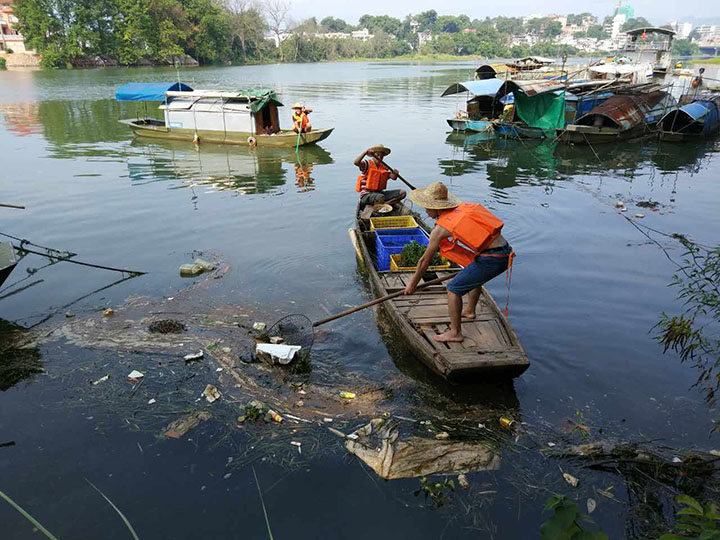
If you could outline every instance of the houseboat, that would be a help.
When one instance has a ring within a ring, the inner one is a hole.
[[[281,130],[278,109],[282,104],[272,90],[250,90],[232,91],[194,90],[187,85],[179,83],[127,83],[116,90],[116,101],[161,102],[159,109],[165,118],[141,117],[120,121],[130,127],[137,136],[153,138],[254,146],[294,147],[317,143],[328,137],[334,129],[314,130],[299,134],[291,130]]]
[[[442,93],[442,97],[466,92],[465,105],[465,110],[458,110],[453,118],[448,118],[447,122],[454,131],[485,132],[492,130],[492,120],[499,117],[508,101],[512,102],[512,95],[505,97],[496,95],[505,82],[496,78],[489,79],[468,81],[453,84]]]
[[[657,123],[667,112],[676,107],[677,101],[667,92],[657,89],[646,91],[628,92],[612,96],[606,101],[578,119],[575,124],[567,125],[560,137],[561,141],[577,144],[591,144],[616,142],[620,140],[636,139],[657,133]]]
[[[660,139],[670,141],[678,141],[689,140],[707,137],[717,134],[720,128],[720,93],[711,93],[707,92],[697,96],[691,95],[680,97],[680,107],[669,112],[662,118],[659,124],[660,130]]]

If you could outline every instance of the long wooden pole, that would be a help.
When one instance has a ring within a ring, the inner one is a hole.
[[[19,209],[25,209],[27,208],[23,205],[18,205],[6,203],[0,203],[0,207],[12,208]]]
[[[404,290],[400,290],[347,310],[332,316],[313,322],[311,326],[315,327],[319,326],[356,312],[400,296],[404,294]],[[454,273],[441,277],[435,279],[418,286],[415,290],[420,290],[433,285],[436,285],[454,277],[458,273],[454,271]]]
[[[416,188],[405,179],[398,173],[398,178],[406,184],[410,189],[415,190]],[[387,169],[392,171],[393,169],[380,158],[378,158],[378,159],[382,165],[384,165]]]

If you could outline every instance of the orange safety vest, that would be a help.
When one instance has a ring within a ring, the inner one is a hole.
[[[302,112],[299,115],[294,112],[292,116],[294,128],[301,131],[305,129],[309,123],[309,119],[306,113]]]
[[[454,209],[441,215],[435,224],[448,230],[451,234],[452,239],[444,238],[440,243],[440,252],[442,256],[462,266],[467,266],[500,235],[504,223],[484,207],[478,204],[464,202]]]
[[[361,193],[364,189],[368,191],[382,191],[386,189],[388,180],[390,176],[390,171],[383,167],[377,166],[373,160],[367,160],[368,167],[365,173],[358,175],[356,182],[356,191]]]

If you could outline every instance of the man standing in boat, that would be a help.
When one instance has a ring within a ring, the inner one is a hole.
[[[312,130],[308,115],[313,110],[303,106],[301,103],[295,103],[292,108],[293,112],[292,116],[293,126],[293,130],[297,133],[306,133]]]
[[[500,233],[504,223],[481,205],[463,202],[449,192],[443,182],[436,182],[427,187],[413,190],[409,196],[411,201],[426,209],[428,216],[436,220],[436,224],[431,232],[427,248],[418,262],[418,267],[405,290],[405,294],[413,294],[438,249],[443,257],[464,267],[447,285],[448,306],[451,329],[432,338],[440,342],[461,342],[463,338],[461,327],[462,319],[475,320],[476,307],[482,292],[482,285],[510,268],[515,253]],[[467,294],[468,302],[464,309],[462,297]]]
[[[391,153],[390,149],[380,144],[367,149],[355,159],[354,164],[359,168],[361,173],[356,179],[356,191],[362,194],[360,200],[361,205],[391,204],[402,201],[406,197],[406,193],[403,189],[386,190],[388,179],[397,179],[399,174],[397,169],[391,169],[382,162],[383,158]],[[368,156],[372,159],[364,159]]]

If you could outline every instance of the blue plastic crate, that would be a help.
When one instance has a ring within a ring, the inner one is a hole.
[[[428,237],[422,229],[414,229],[375,230],[376,242],[377,269],[380,271],[386,271],[390,270],[390,255],[401,253],[404,247],[412,241],[416,241],[423,245],[428,245],[429,241]]]

